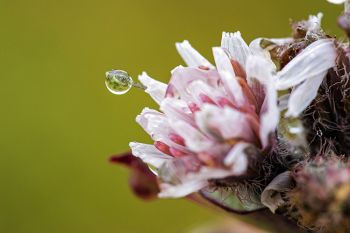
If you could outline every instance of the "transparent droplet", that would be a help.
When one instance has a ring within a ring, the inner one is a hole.
[[[105,83],[107,88],[111,93],[115,94],[120,95],[124,94],[130,90],[133,85],[133,81],[131,77],[130,77],[128,73],[122,70],[114,70],[106,72],[106,78]]]

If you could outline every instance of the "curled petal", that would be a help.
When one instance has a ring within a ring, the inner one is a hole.
[[[193,48],[187,40],[186,40],[181,43],[176,43],[176,47],[179,53],[185,62],[189,67],[197,67],[202,66],[210,68],[214,68],[212,64],[206,59],[197,51]]]
[[[138,77],[138,78],[143,85],[147,87],[146,88],[145,92],[149,94],[159,105],[163,99],[164,99],[167,87],[167,85],[163,83],[153,79],[150,77],[144,72]]]
[[[311,44],[286,65],[277,75],[277,89],[280,90],[287,89],[296,85],[312,77],[325,74],[323,73],[330,68],[335,66],[336,52],[334,41],[330,39],[321,39]]]
[[[261,198],[261,202],[267,207],[274,213],[278,208],[279,207],[284,204],[285,201],[283,199],[281,195],[282,191],[283,192],[289,191],[292,187],[293,183],[289,170],[285,172],[280,174],[273,179],[270,183],[264,190],[262,193]]]
[[[258,39],[254,39],[250,44],[249,47],[252,53],[256,55],[262,56],[269,60],[270,61],[270,65],[274,67],[275,69],[275,65],[270,58],[271,57],[269,51],[261,47],[261,41],[264,39],[270,41],[276,45],[282,45],[287,44],[293,42],[293,38],[256,38]]]
[[[327,73],[327,70],[322,73],[317,75],[318,76],[311,77],[295,88],[290,95],[290,97],[288,103],[288,110],[286,114],[286,116],[296,117],[306,109],[317,95],[318,91],[318,89]]]
[[[223,32],[222,37],[221,46],[224,50],[228,51],[232,58],[232,59],[236,60],[245,68],[247,57],[252,54],[246,42],[243,39],[240,32],[239,31],[234,33],[229,33]]]

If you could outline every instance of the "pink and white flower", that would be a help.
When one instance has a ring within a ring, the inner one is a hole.
[[[335,50],[332,39],[322,39],[313,43],[302,52],[280,71],[276,72],[275,68],[268,55],[259,46],[259,39],[253,41],[249,47],[242,38],[239,32],[234,33],[223,33],[221,47],[214,47],[213,51],[216,67],[201,55],[186,41],[176,44],[176,48],[186,63],[187,67],[179,66],[173,70],[169,84],[165,84],[155,80],[144,73],[139,76],[139,80],[147,87],[146,91],[160,106],[160,111],[145,108],[136,120],[152,138],[156,142],[152,145],[134,142],[130,143],[132,154],[148,164],[153,173],[158,176],[160,189],[159,197],[182,197],[207,187],[210,180],[244,175],[248,168],[249,158],[245,152],[248,147],[254,147],[261,151],[262,156],[272,148],[275,140],[275,131],[280,117],[277,90],[294,88],[288,103],[288,114],[292,116],[299,114],[312,100],[327,70],[334,65],[335,55]],[[274,40],[280,43],[284,43],[290,39]],[[329,53],[328,57],[320,56]]]

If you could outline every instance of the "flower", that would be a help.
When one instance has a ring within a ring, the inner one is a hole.
[[[147,108],[137,117],[137,121],[154,140],[154,145],[133,142],[129,144],[133,155],[143,160],[158,177],[160,189],[159,197],[182,197],[209,186],[211,181],[248,175],[250,155],[247,151],[252,148],[262,157],[268,154],[276,141],[275,132],[279,120],[278,97],[277,90],[294,89],[289,99],[288,106],[288,114],[293,116],[299,114],[313,98],[328,69],[334,65],[335,55],[335,49],[332,39],[321,39],[311,44],[299,54],[281,70],[277,72],[276,68],[269,56],[260,46],[261,38],[253,41],[249,47],[242,38],[240,32],[234,33],[223,33],[221,47],[214,47],[213,51],[216,68],[190,45],[188,41],[176,44],[176,48],[188,66],[184,67],[180,66],[173,70],[169,84],[167,85],[151,78],[145,73],[139,76],[139,80],[146,86],[146,91],[160,106],[161,112]],[[291,38],[285,39],[271,39],[275,44],[286,44]],[[326,53],[330,56],[321,56]],[[309,92],[305,94],[306,88]]]

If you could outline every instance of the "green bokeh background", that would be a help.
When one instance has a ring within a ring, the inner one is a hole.
[[[329,4],[324,0],[253,0],[249,1],[225,0],[210,1],[184,0],[170,1],[158,0],[70,1],[0,0],[0,65],[1,83],[0,99],[1,103],[0,128],[1,132],[0,149],[0,233],[150,233],[158,232],[177,233],[186,231],[207,222],[214,221],[222,216],[182,200],[163,200],[146,203],[135,198],[129,190],[127,182],[128,170],[107,163],[109,155],[128,150],[128,141],[151,141],[133,119],[146,106],[156,107],[150,98],[139,90],[132,90],[124,96],[114,96],[107,91],[104,85],[104,71],[115,68],[127,70],[133,77],[145,70],[152,76],[166,82],[169,78],[169,70],[182,63],[173,43],[187,39],[203,54],[212,60],[211,47],[219,45],[222,31],[241,31],[244,38],[249,41],[258,36],[275,37],[290,36],[289,19],[301,19],[320,11],[325,13],[323,26],[332,34],[343,35],[337,28],[335,20],[342,7]]]

